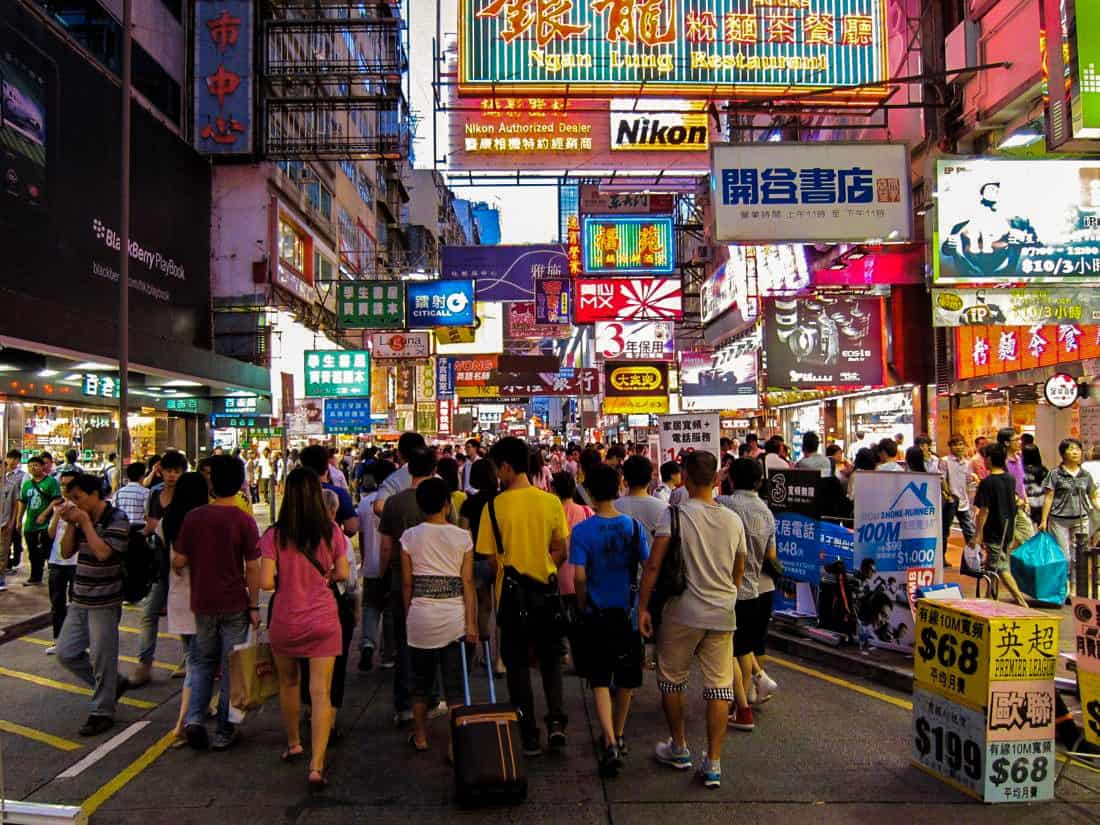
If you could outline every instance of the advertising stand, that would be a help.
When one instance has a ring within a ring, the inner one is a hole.
[[[1056,772],[1054,675],[1058,654],[1059,618],[1034,610],[988,600],[931,601],[923,598],[917,608],[913,711],[913,765],[984,802],[1039,801],[1053,799]]]

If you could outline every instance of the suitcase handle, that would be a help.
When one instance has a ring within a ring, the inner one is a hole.
[[[463,682],[465,702],[467,706],[472,705],[466,655],[466,644],[465,637],[459,638],[463,678]],[[492,670],[492,662],[490,644],[489,640],[484,640],[485,656],[488,675],[490,698],[492,704],[496,703],[494,678]]]

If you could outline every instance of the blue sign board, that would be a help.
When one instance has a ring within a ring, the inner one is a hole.
[[[793,512],[775,513],[777,554],[784,567],[784,578],[797,582],[807,582],[815,589],[820,586],[822,578],[822,568],[838,560],[843,560],[846,569],[852,569],[854,537],[853,531],[840,525],[815,519]],[[795,610],[796,602],[777,588],[774,607],[779,610]]]
[[[324,402],[323,420],[325,433],[359,433],[371,431],[371,407],[369,398],[326,398]]]
[[[541,245],[465,246],[444,246],[441,251],[442,277],[448,279],[476,279],[478,299],[482,301],[532,301],[536,299],[535,280],[542,278],[569,278],[568,260],[564,246],[555,244]]]
[[[438,356],[436,360],[437,364],[437,373],[436,388],[437,398],[444,401],[453,399],[455,395],[455,357]]]
[[[253,47],[254,33],[252,0],[196,0],[194,35],[194,122],[193,129],[195,149],[202,154],[238,154],[251,152],[253,141]]]
[[[474,300],[475,296],[475,282],[471,280],[434,280],[430,281],[411,281],[407,283],[407,305],[406,320],[409,328],[426,328],[460,326],[473,326],[475,322]]]

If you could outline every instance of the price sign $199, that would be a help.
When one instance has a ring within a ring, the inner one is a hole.
[[[915,722],[915,748],[922,757],[928,757],[931,753],[931,760],[937,764],[945,766],[953,772],[961,771],[971,780],[978,783],[983,777],[982,770],[983,748],[979,743],[962,736],[956,731],[933,724],[923,717],[918,717]]]
[[[979,665],[979,647],[973,640],[963,640],[960,644],[954,634],[948,632],[940,633],[934,627],[928,626],[922,629],[920,636],[920,643],[917,648],[918,655],[925,661],[938,661],[940,665],[946,668],[955,668],[964,675],[972,675],[976,673]]]

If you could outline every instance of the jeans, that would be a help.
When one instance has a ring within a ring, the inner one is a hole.
[[[154,659],[158,635],[160,617],[165,610],[168,587],[167,582],[159,580],[154,582],[148,595],[142,603],[143,613],[140,621],[141,629],[139,659],[142,666],[151,666]]]
[[[35,582],[42,582],[46,563],[50,553],[52,543],[46,529],[30,531],[26,532],[27,551],[31,564],[31,571],[28,581]]]
[[[56,645],[59,662],[75,676],[93,688],[90,714],[114,719],[118,679],[119,625],[122,606],[89,608],[71,604]]]
[[[532,616],[527,623],[527,629],[518,629],[507,624],[500,624],[501,655],[506,668],[510,703],[517,707],[521,714],[520,725],[526,737],[537,735],[538,729],[534,713],[534,700],[529,663],[529,650],[533,643],[540,668],[547,707],[546,723],[559,722],[564,726],[568,722],[563,703],[562,654],[561,637],[547,616]]]
[[[229,669],[229,657],[234,646],[245,642],[249,625],[249,615],[247,611],[223,616],[196,615],[196,634],[192,641],[189,667],[191,671],[192,689],[186,720],[186,725],[203,725],[212,694],[215,675],[220,664],[222,674],[217,715],[217,733],[231,734],[235,728],[229,721],[230,698]]]
[[[271,521],[274,522],[277,518],[276,497],[276,479],[273,477],[261,480],[264,490],[264,495],[270,507]]]
[[[963,535],[964,540],[968,545],[975,536],[976,532],[973,511],[969,509],[962,511],[958,510],[958,504],[954,501],[944,501],[942,507],[942,520],[943,546],[945,554],[953,522],[957,519]]]
[[[1076,591],[1076,561],[1079,541],[1087,548],[1087,538],[1089,523],[1088,518],[1078,519],[1067,519],[1051,516],[1048,520],[1048,532],[1054,537],[1067,560],[1068,567],[1069,591],[1072,596]]]
[[[21,561],[22,551],[22,535],[19,526],[14,526],[10,528],[0,528],[0,573],[4,569],[9,568],[14,569],[18,567]]]
[[[364,578],[362,584],[361,621],[361,647],[369,647],[373,649],[378,649],[380,621],[388,599],[388,584],[384,578]]]
[[[61,565],[49,564],[48,589],[51,609],[52,629],[52,635],[55,640],[59,637],[67,615],[68,602],[71,598],[71,593],[76,569],[76,565]]]

